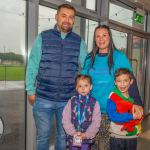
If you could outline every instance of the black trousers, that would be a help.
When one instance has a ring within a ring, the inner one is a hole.
[[[110,140],[110,150],[136,150],[137,148],[137,138],[130,138],[126,139],[118,138],[111,137]]]

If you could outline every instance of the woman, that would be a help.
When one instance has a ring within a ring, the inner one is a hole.
[[[115,71],[119,68],[127,68],[131,71],[133,72],[130,64],[128,59],[125,54],[118,50],[116,48],[113,42],[111,32],[108,26],[104,25],[100,25],[95,29],[94,36],[94,44],[92,52],[86,58],[84,66],[81,72],[83,74],[88,74],[91,76],[93,84],[92,94],[95,99],[99,102],[102,114],[102,120],[99,135],[100,133],[100,145],[101,149],[108,150],[109,148],[109,130],[108,132],[110,122],[107,116],[106,111],[107,100],[109,96],[110,93],[114,87],[114,75]],[[134,98],[136,102],[136,104],[134,104],[133,111],[134,111],[140,115],[143,115],[143,111],[142,104],[136,82],[134,79],[134,83],[129,90],[129,92],[130,96]]]

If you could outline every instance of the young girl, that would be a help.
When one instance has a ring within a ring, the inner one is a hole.
[[[101,118],[100,108],[98,102],[91,96],[90,92],[92,88],[92,84],[91,79],[88,75],[78,75],[76,78],[76,88],[77,94],[70,99],[64,109],[63,114],[63,118],[62,120],[63,126],[67,134],[69,145],[69,150],[90,150],[90,144],[94,142],[94,138],[99,129]]]
[[[141,131],[141,120],[142,118],[140,112],[138,113],[133,112],[133,109],[134,99],[132,99],[129,95],[128,90],[131,85],[133,82],[133,76],[131,72],[127,69],[123,68],[119,68],[115,73],[115,83],[116,87],[112,92],[109,97],[109,99],[107,105],[107,112],[109,117],[111,121],[110,128],[111,135],[110,142],[110,149],[113,150],[136,150],[137,146],[137,138],[139,134]]]

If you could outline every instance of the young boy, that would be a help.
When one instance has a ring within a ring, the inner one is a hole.
[[[109,117],[111,121],[110,128],[110,149],[113,150],[136,150],[137,146],[137,138],[139,134],[141,131],[141,121],[142,119],[141,114],[140,114],[133,112],[132,111],[134,101],[130,96],[129,98],[128,90],[130,86],[133,82],[133,76],[131,72],[127,69],[123,68],[119,68],[115,73],[115,83],[116,87],[112,92],[109,97],[107,105],[107,112]]]
[[[88,75],[78,75],[76,78],[76,88],[77,94],[70,99],[64,109],[63,114],[63,118],[62,120],[63,126],[68,136],[69,148],[69,150],[90,150],[90,146],[93,142],[93,140],[95,136],[99,129],[100,125],[101,117],[100,108],[98,102],[91,96],[90,92],[92,88],[92,84],[91,79]]]

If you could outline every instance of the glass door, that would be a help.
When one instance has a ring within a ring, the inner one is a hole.
[[[144,94],[145,78],[145,65],[144,67],[145,62],[145,58],[146,44],[147,40],[143,38],[137,36],[133,36],[132,54],[132,58],[131,58],[133,70],[136,77],[139,90],[140,94],[142,98],[143,101],[144,99]]]
[[[0,150],[25,150],[25,93],[24,89],[25,67],[25,18],[26,2],[23,0],[0,0],[0,18],[1,22],[0,29],[0,82],[0,117],[4,124],[3,129],[3,134],[0,138]]]
[[[112,35],[113,40],[115,45],[117,49],[123,51],[125,54],[127,51],[127,33],[115,30],[111,29]]]

